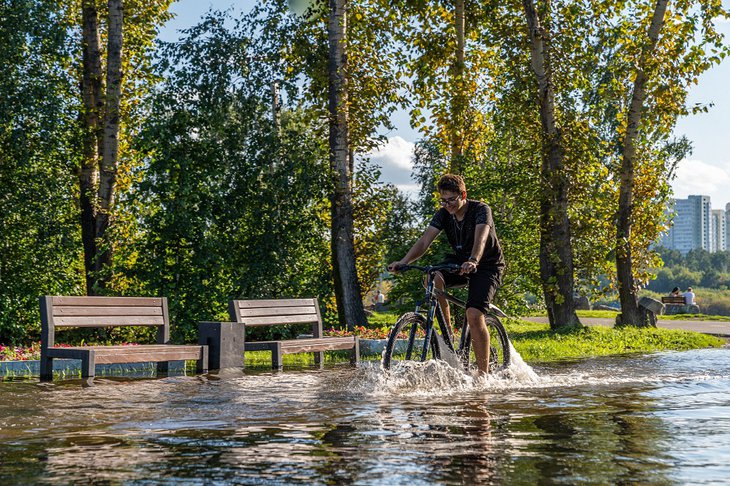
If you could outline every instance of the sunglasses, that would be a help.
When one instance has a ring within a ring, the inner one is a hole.
[[[460,195],[448,198],[441,198],[440,200],[440,204],[443,205],[453,205],[457,200],[461,199],[461,195]]]

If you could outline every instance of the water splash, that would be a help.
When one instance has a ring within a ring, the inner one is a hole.
[[[541,378],[522,358],[510,342],[510,362],[508,367],[486,375],[480,375],[464,368],[460,356],[448,348],[440,335],[436,333],[442,352],[440,360],[429,360],[425,362],[409,361],[392,362],[390,370],[382,369],[382,362],[363,363],[360,368],[365,372],[357,376],[351,385],[362,393],[375,396],[385,396],[400,395],[425,397],[442,396],[477,391],[492,391],[539,386]]]
[[[509,367],[504,371],[509,373],[513,380],[521,384],[539,384],[541,381],[541,377],[525,362],[520,354],[519,354],[510,341],[509,340],[510,360]]]
[[[365,395],[376,396],[436,397],[475,392],[500,392],[512,390],[545,389],[560,387],[596,387],[626,384],[646,384],[704,382],[727,378],[728,372],[719,372],[724,366],[707,362],[706,352],[702,355],[704,371],[678,372],[672,363],[676,355],[685,359],[689,352],[679,353],[670,352],[628,357],[608,357],[580,360],[571,366],[557,365],[547,365],[541,368],[539,374],[526,363],[510,342],[510,362],[508,367],[483,376],[469,373],[463,368],[457,355],[449,352],[443,356],[444,360],[421,362],[394,362],[390,370],[384,370],[380,362],[362,363],[360,368],[364,373],[359,373],[350,385]],[[725,360],[727,355],[721,350],[714,354]],[[631,369],[630,373],[625,372],[627,366]],[[670,369],[675,371],[660,372],[665,369]]]
[[[443,338],[439,333],[435,332],[434,335],[438,342],[441,353],[441,359],[447,363],[454,368],[458,369],[462,367],[462,361],[460,356],[456,352],[452,351]]]

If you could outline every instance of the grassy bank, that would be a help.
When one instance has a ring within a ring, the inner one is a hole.
[[[716,337],[691,331],[673,330],[657,328],[637,328],[629,327],[617,329],[600,326],[594,326],[566,332],[557,332],[549,330],[549,325],[529,322],[517,319],[508,319],[505,323],[509,336],[517,350],[527,363],[535,363],[631,353],[644,353],[669,350],[680,351],[723,346],[724,340]]]
[[[707,321],[730,322],[730,316],[699,314],[676,314],[674,315],[662,315],[658,316],[658,320],[684,320]],[[605,318],[614,319],[619,312],[611,311],[593,310],[589,311],[585,310],[579,310],[575,312],[579,318]],[[546,311],[541,311],[537,312],[533,312],[528,315],[531,317],[547,317]]]
[[[555,332],[550,330],[549,325],[531,322],[518,319],[505,319],[504,323],[514,347],[528,364],[541,363],[570,359],[586,358],[631,353],[647,353],[661,351],[679,351],[723,346],[724,340],[716,337],[691,331],[673,330],[657,328],[634,328],[630,327],[618,329],[600,326],[594,326],[566,332]],[[270,367],[270,354],[266,352],[247,352],[246,357],[246,365],[252,367]],[[284,366],[309,366],[314,364],[312,354],[284,355]],[[325,353],[325,363],[347,362],[350,358],[347,351],[335,353]],[[377,324],[380,326],[396,317],[378,316]],[[379,356],[364,357],[363,359],[379,360]]]
[[[723,346],[724,340],[716,337],[689,331],[663,329],[659,328],[628,328],[617,329],[601,326],[592,326],[577,330],[561,332],[552,332],[547,324],[535,323],[514,318],[508,318],[503,320],[513,345],[527,363],[541,363],[569,359],[585,358],[630,353],[645,353],[670,350],[679,351]],[[366,329],[361,327],[357,333],[364,337],[383,337],[398,317],[396,312],[374,313]],[[262,351],[246,353],[246,367],[269,368],[271,364],[270,352]],[[314,365],[313,354],[283,355],[284,367],[305,367]],[[349,351],[325,352],[325,363],[345,363],[349,361]],[[580,317],[615,318],[615,313],[608,311],[579,311]],[[707,319],[711,316],[702,315],[697,319]],[[667,316],[674,318],[686,318],[690,316]],[[362,357],[377,360],[380,356]],[[729,320],[724,317],[718,317],[714,320]],[[38,359],[33,357],[24,359]]]

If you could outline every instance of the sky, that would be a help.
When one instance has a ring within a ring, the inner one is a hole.
[[[712,209],[725,209],[730,202],[730,90],[727,85],[730,80],[730,57],[702,75],[690,92],[688,102],[691,106],[697,103],[712,104],[708,112],[679,119],[675,132],[675,136],[685,136],[692,142],[693,154],[678,163],[677,176],[672,184],[675,198],[685,198],[690,195],[710,195]],[[370,156],[371,160],[382,167],[382,179],[409,193],[417,192],[417,187],[411,176],[411,155],[415,141],[419,138],[418,132],[410,128],[407,113],[398,111],[393,118],[394,130],[381,134],[388,138],[388,143]],[[173,41],[179,37],[179,30],[195,25],[206,11],[211,8],[222,10],[233,8],[235,12],[249,11],[256,0],[177,0],[170,9],[176,16],[163,27],[159,36],[162,40]],[[726,35],[726,42],[730,42],[730,22],[724,21],[717,26]],[[722,0],[725,8],[730,7],[730,0]]]

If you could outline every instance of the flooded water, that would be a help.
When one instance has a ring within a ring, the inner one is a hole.
[[[530,368],[518,362],[503,374],[477,381],[444,364],[434,362],[383,372],[376,363],[365,363],[356,369],[338,365],[320,370],[252,371],[211,375],[138,380],[96,379],[94,387],[82,387],[80,380],[40,384],[36,381],[0,383],[0,484],[362,484],[711,484],[728,483],[730,468],[730,349],[722,349],[588,360]]]

